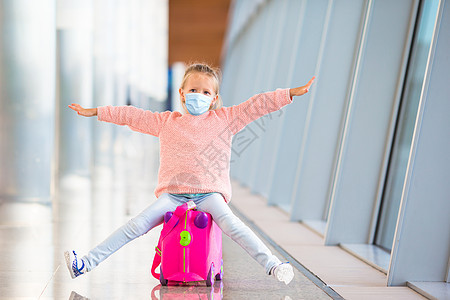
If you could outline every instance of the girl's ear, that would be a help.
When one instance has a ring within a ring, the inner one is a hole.
[[[213,106],[214,107],[215,104],[218,100],[219,96],[217,93],[216,95],[212,100],[211,104],[210,105],[210,110]]]
[[[180,97],[180,99],[183,103],[185,101],[184,97],[184,93],[182,89],[180,87],[179,91]]]

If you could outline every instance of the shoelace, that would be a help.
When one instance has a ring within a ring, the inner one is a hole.
[[[75,257],[75,258],[72,264],[72,268],[74,272],[75,276],[78,276],[82,274],[81,271],[84,267],[85,265],[83,260],[81,260],[82,264],[81,268],[78,268],[78,262],[77,255],[74,250],[73,253]]]

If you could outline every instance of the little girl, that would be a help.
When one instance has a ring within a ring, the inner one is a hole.
[[[190,200],[194,201],[199,210],[210,213],[221,230],[241,246],[261,265],[265,268],[266,273],[288,284],[294,277],[293,269],[290,264],[281,262],[245,224],[233,214],[227,204],[231,199],[231,187],[229,173],[232,140],[232,136],[236,134],[251,122],[266,114],[275,111],[292,102],[292,97],[306,94],[313,82],[314,76],[305,86],[289,89],[282,89],[256,95],[241,104],[230,107],[222,107],[219,91],[219,73],[206,64],[193,64],[187,68],[179,90],[180,98],[185,113],[167,111],[159,113],[128,106],[113,107],[109,106],[86,109],[77,104],[68,105],[80,115],[87,117],[97,116],[98,120],[127,126],[132,130],[156,136],[160,138],[160,163],[157,186],[155,192],[157,200],[137,216],[111,234],[108,238],[81,258],[73,250],[64,253],[70,275],[74,278],[92,270],[100,263],[128,242],[142,235],[163,222],[163,216],[168,211],[174,211],[176,207]]]

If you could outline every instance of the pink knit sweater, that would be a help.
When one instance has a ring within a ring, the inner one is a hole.
[[[127,126],[132,130],[159,137],[160,141],[160,162],[158,180],[155,194],[158,198],[162,193],[197,193],[218,192],[222,194],[226,202],[231,201],[231,188],[229,172],[232,147],[232,137],[243,129],[246,125],[264,115],[275,111],[292,102],[289,93],[289,89],[279,89],[275,91],[256,95],[241,104],[209,111],[199,116],[168,111],[159,113],[140,109],[130,106],[122,106],[118,107],[108,106],[98,108],[98,120]]]

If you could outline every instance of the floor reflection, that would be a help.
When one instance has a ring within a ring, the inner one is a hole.
[[[87,298],[79,294],[74,291],[72,291],[70,295],[69,300],[89,300],[89,298]]]
[[[176,299],[206,299],[210,300],[223,299],[223,281],[216,281],[213,286],[207,287],[204,282],[193,282],[185,284],[170,283],[170,281],[168,286],[164,286],[158,285],[153,288],[151,294],[151,300]]]
[[[178,299],[219,300],[223,299],[223,282],[219,281],[214,283],[214,285],[210,287],[206,286],[204,282],[195,282],[187,283],[183,284],[171,283],[167,286],[161,286],[161,283],[153,288],[150,296],[152,300],[158,300],[169,299],[174,300]],[[89,298],[83,296],[74,291],[72,291],[70,295],[69,300],[89,300]]]

